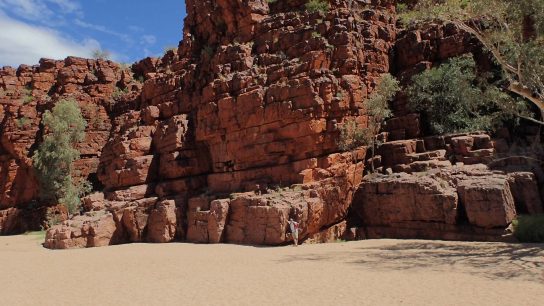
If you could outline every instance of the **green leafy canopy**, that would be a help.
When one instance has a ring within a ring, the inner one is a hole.
[[[515,100],[482,77],[476,77],[476,65],[471,56],[461,56],[450,60],[437,67],[425,71],[413,77],[412,84],[408,89],[409,105],[412,110],[425,114],[431,132],[439,134],[491,129],[496,125],[501,123],[503,119],[509,118],[526,111],[524,102]]]
[[[71,213],[76,211],[80,203],[79,197],[89,190],[89,184],[84,181],[76,181],[74,177],[73,163],[80,158],[80,153],[76,148],[76,144],[85,138],[86,121],[82,116],[78,103],[72,100],[60,100],[51,111],[46,111],[43,117],[43,123],[46,134],[43,142],[33,156],[33,166],[40,183],[42,199],[49,201],[57,201],[67,207]]]

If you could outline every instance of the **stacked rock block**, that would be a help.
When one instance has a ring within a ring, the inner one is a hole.
[[[395,116],[385,124],[383,136],[385,141],[379,148],[372,162],[379,173],[367,176],[359,187],[353,203],[353,216],[359,226],[357,234],[360,238],[414,238],[460,240],[503,240],[512,238],[505,230],[518,214],[539,214],[544,210],[539,187],[539,172],[521,157],[501,158],[508,155],[508,143],[503,139],[492,140],[486,133],[475,133],[426,137],[422,134],[421,119],[418,114],[411,114],[407,106],[407,97],[401,92],[392,105]],[[475,40],[452,24],[430,24],[400,31],[396,42],[393,71],[404,84],[408,84],[412,76],[448,59],[463,54],[472,53],[481,69],[488,69],[492,65]]]
[[[85,59],[70,57],[62,61],[42,59],[37,66],[20,66],[17,70],[6,66],[0,70],[0,210],[6,221],[0,221],[0,233],[10,234],[31,230],[38,230],[47,216],[52,216],[56,219],[66,218],[66,212],[59,207],[50,207],[52,203],[40,203],[39,186],[33,171],[31,158],[45,134],[41,120],[45,111],[51,109],[59,99],[72,99],[77,101],[87,122],[86,139],[77,145],[82,157],[74,166],[81,176],[90,179],[96,186],[100,185],[95,175],[102,149],[110,135],[111,122],[109,110],[114,102],[122,104],[124,100],[114,101],[115,93],[124,90],[127,94],[127,99],[131,98],[130,91],[139,92],[139,85],[132,80],[132,74],[110,61]]]
[[[337,144],[340,126],[350,117],[366,125],[367,118],[363,103],[384,73],[389,71],[389,54],[396,37],[393,1],[332,1],[329,12],[308,13],[305,8],[306,1],[288,0],[272,3],[262,0],[218,0],[196,1],[188,0],[183,40],[176,52],[169,52],[160,60],[145,59],[133,67],[135,77],[144,77],[139,109],[118,110],[114,114],[112,132],[102,151],[97,175],[104,186],[103,195],[93,195],[100,200],[93,205],[110,213],[121,236],[110,236],[110,244],[135,241],[151,241],[150,228],[160,228],[167,224],[176,224],[176,234],[169,238],[206,243],[224,242],[275,245],[286,243],[287,218],[298,216],[304,229],[303,238],[318,234],[344,221],[356,185],[361,181],[365,149],[339,155]],[[70,239],[80,237],[80,233],[65,235],[69,222],[49,230],[48,247],[71,246]],[[151,214],[162,201],[174,201],[177,219],[165,218],[152,220]],[[86,220],[71,226],[84,229]],[[81,247],[94,244],[87,242],[76,244]]]
[[[433,136],[406,140],[388,141],[379,146],[377,153],[374,159],[374,163],[378,172],[403,172],[407,173],[420,172],[435,168],[447,168],[459,164],[465,165],[480,164],[487,164],[491,162],[497,150],[495,148],[495,143],[490,136],[484,133],[469,133],[465,134],[458,134],[443,136]]]
[[[534,173],[522,172],[508,173],[490,170],[482,164],[468,166],[462,165],[410,174],[402,173],[387,175],[375,175],[367,177],[360,186],[353,203],[353,211],[361,218],[363,226],[359,229],[359,236],[367,238],[421,238],[428,239],[496,241],[510,238],[505,230],[519,213],[543,213],[543,205]]]

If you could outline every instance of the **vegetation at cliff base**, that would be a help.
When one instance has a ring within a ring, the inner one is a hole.
[[[490,54],[500,68],[507,82],[503,87],[511,93],[517,95],[538,108],[540,115],[544,114],[544,51],[544,0],[521,0],[517,1],[503,0],[420,0],[408,10],[405,5],[401,7],[401,20],[408,25],[416,23],[436,21],[451,22],[464,31],[471,34]],[[544,118],[526,117],[524,118],[544,125]]]
[[[531,216],[520,216],[513,222],[514,230],[514,234],[519,241],[524,242],[538,243],[544,242],[544,215],[535,215]]]
[[[365,103],[366,110],[369,117],[367,127],[363,126],[354,119],[347,119],[340,129],[340,136],[338,144],[340,149],[344,151],[350,151],[360,146],[368,145],[371,149],[372,157],[374,157],[375,149],[377,142],[376,136],[380,131],[385,120],[393,115],[389,106],[389,102],[395,97],[400,88],[399,81],[389,74],[384,74],[381,79],[379,84],[369,98]]]
[[[84,194],[89,191],[89,182],[78,180],[75,176],[73,167],[73,163],[80,158],[80,153],[76,148],[76,144],[85,138],[85,131],[86,123],[84,118],[82,117],[81,110],[76,102],[72,100],[60,100],[51,111],[46,111],[43,117],[43,123],[45,131],[44,139],[35,153],[32,158],[35,171],[39,181],[41,190],[40,195],[43,200],[48,201],[54,201],[66,206],[70,213],[76,212],[80,204],[80,197]]]
[[[428,129],[435,134],[439,134],[483,130],[489,130],[498,125],[504,120],[519,114],[528,114],[524,101],[516,100],[496,86],[488,82],[485,76],[478,76],[475,62],[471,56],[462,56],[453,58],[438,66],[420,73],[412,78],[412,85],[408,88],[409,106],[412,110],[422,113],[429,125]]]

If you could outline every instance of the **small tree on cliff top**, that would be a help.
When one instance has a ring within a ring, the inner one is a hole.
[[[436,19],[454,23],[461,29],[471,34],[490,52],[497,63],[501,67],[508,84],[505,88],[510,92],[515,94],[535,105],[544,115],[544,51],[544,0],[521,0],[517,1],[505,0],[420,0],[413,9],[400,16],[405,22],[414,22],[429,21]],[[518,114],[519,116],[543,125],[544,121]]]
[[[100,49],[96,49],[94,50],[93,50],[91,55],[93,59],[99,60],[98,59],[104,60],[108,60],[111,58],[111,54],[109,51]]]
[[[80,197],[89,190],[89,184],[85,181],[78,181],[74,176],[73,163],[80,158],[80,152],[75,148],[76,144],[85,138],[85,131],[86,123],[76,102],[72,100],[61,100],[56,105],[52,111],[46,111],[43,117],[43,122],[47,134],[46,135],[43,142],[33,156],[33,165],[39,180],[41,191],[41,199],[48,201],[55,201],[66,206],[70,213],[74,213],[78,208],[80,204]]]
[[[351,151],[358,147],[363,145],[370,146],[372,159],[375,155],[375,149],[378,144],[376,136],[380,131],[384,122],[387,118],[391,117],[392,113],[389,107],[389,103],[395,96],[400,89],[399,83],[391,74],[384,74],[381,79],[379,84],[375,90],[368,99],[365,104],[369,116],[368,127],[363,127],[352,119],[348,119],[340,129],[339,148],[344,151]],[[374,171],[374,165],[371,161],[371,170]]]

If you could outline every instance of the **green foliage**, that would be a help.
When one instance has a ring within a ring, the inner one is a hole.
[[[328,1],[326,0],[309,0],[305,5],[306,10],[311,13],[319,12],[320,13],[326,13],[328,12],[330,7]]]
[[[398,3],[396,6],[396,10],[397,14],[401,15],[408,13],[409,11],[407,4],[403,3]]]
[[[34,97],[32,95],[32,89],[30,88],[25,88],[23,92],[24,95],[23,100],[23,104],[25,105],[30,103],[34,101]]]
[[[36,240],[40,242],[40,243],[44,243],[42,242],[45,241],[46,234],[46,230],[42,230],[40,231],[28,232],[24,234],[24,235],[32,237]]]
[[[120,99],[123,96],[129,93],[128,88],[122,89],[117,87],[113,93],[112,96],[113,99],[116,100]]]
[[[339,148],[343,151],[349,151],[364,145],[370,145],[374,148],[376,141],[375,135],[379,132],[383,123],[387,118],[391,117],[392,113],[389,107],[389,103],[395,96],[400,89],[399,83],[394,77],[389,74],[384,74],[379,84],[367,101],[365,105],[369,116],[368,126],[362,126],[353,119],[348,119],[340,128]]]
[[[26,128],[29,123],[30,123],[30,119],[26,117],[21,117],[16,120],[17,127],[20,129],[22,129]]]
[[[489,130],[504,119],[512,117],[516,113],[524,112],[524,104],[517,102],[498,88],[490,84],[485,79],[476,77],[476,66],[472,57],[464,56],[454,58],[439,66],[426,71],[412,78],[413,83],[408,89],[410,108],[415,111],[422,112],[428,121],[431,132],[438,134],[483,130]]]
[[[109,60],[111,56],[111,54],[109,51],[105,50],[95,49],[97,50],[93,50],[91,55],[93,59]]]
[[[74,178],[73,163],[80,158],[79,151],[75,148],[76,144],[84,139],[86,123],[77,102],[70,100],[61,100],[55,106],[52,111],[46,111],[43,117],[43,123],[46,129],[47,134],[32,158],[34,168],[40,183],[42,199],[48,201],[57,201],[67,207],[71,214],[78,210],[80,203],[80,197],[90,190],[89,182],[83,181],[78,181]]]
[[[391,117],[392,113],[389,107],[389,102],[395,97],[397,93],[400,89],[399,83],[392,75],[388,74],[384,74],[382,77],[380,82],[376,89],[371,95],[368,100],[366,105],[369,115],[374,119],[373,121],[377,123],[381,123],[387,118]]]
[[[277,2],[277,0],[267,0],[267,3],[271,4]]]
[[[84,106],[82,110],[84,111],[85,117],[86,117],[90,118],[88,124],[88,126],[90,126],[95,129],[103,129],[105,126],[104,122],[100,115],[100,108],[101,107],[96,104],[88,104]]]
[[[320,33],[315,31],[311,33],[311,37],[315,39],[316,38],[320,38],[322,37]]]
[[[33,102],[34,101],[34,97],[32,95],[29,95],[25,96],[23,100],[23,104],[25,104],[25,105]]]
[[[358,147],[368,145],[371,143],[371,139],[373,136],[368,128],[362,126],[354,119],[347,119],[344,123],[340,128],[340,136],[338,144],[340,150],[345,151],[349,151],[353,150]]]
[[[465,0],[419,0],[413,9],[408,9],[407,4],[397,4],[397,11],[401,20],[405,22],[420,22],[431,21],[437,19],[449,20],[453,18],[457,18],[462,11],[466,9],[469,1]]]
[[[540,243],[544,242],[544,215],[536,215],[532,216],[519,216],[517,220],[514,220],[513,224],[514,228],[514,234],[519,241],[523,242]]]
[[[420,0],[413,9],[402,14],[401,19],[405,23],[413,23],[426,22],[437,19],[454,23],[463,30],[472,34],[492,55],[495,61],[501,68],[509,84],[506,88],[511,92],[522,97],[536,106],[544,114],[544,51],[544,0],[520,0],[516,1],[504,0]]]

